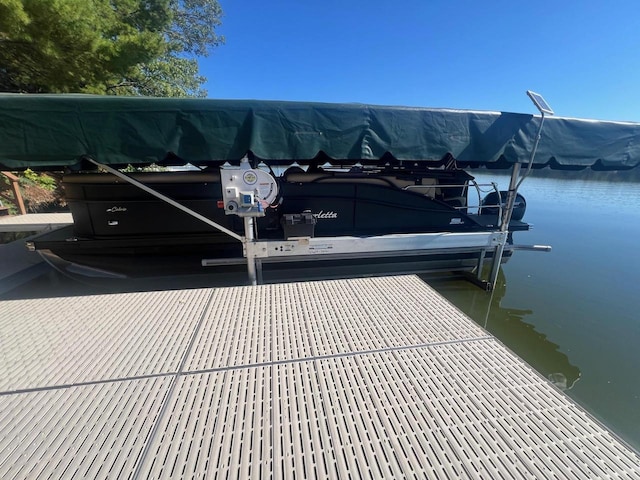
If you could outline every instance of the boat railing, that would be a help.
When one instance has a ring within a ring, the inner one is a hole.
[[[482,208],[498,208],[498,218],[501,219],[502,217],[503,201],[501,193],[496,182],[484,183],[479,183],[474,180],[470,181],[473,186],[477,194],[478,203],[475,207],[477,214],[481,213]],[[498,199],[498,204],[491,204],[483,203],[483,199],[490,193],[495,193]]]

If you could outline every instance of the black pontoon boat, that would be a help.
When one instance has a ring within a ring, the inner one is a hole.
[[[398,234],[485,233],[498,229],[500,206],[496,195],[490,195],[481,208],[470,209],[467,204],[468,188],[476,198],[480,188],[469,174],[457,169],[431,169],[426,167],[374,166],[357,167],[347,170],[313,164],[305,170],[297,166],[285,169],[281,175],[274,175],[278,193],[264,208],[264,216],[256,217],[255,230],[257,240],[291,240],[298,237],[329,238],[344,236],[364,238]],[[74,227],[44,235],[34,241],[39,250],[47,250],[68,261],[94,269],[83,269],[86,274],[123,275],[132,277],[203,270],[215,265],[228,265],[232,258],[244,263],[241,243],[168,203],[111,174],[105,173],[69,173],[63,179],[66,198],[74,218]],[[127,175],[239,235],[243,235],[244,225],[241,217],[226,214],[220,172],[206,170],[133,173]],[[418,269],[469,269],[477,266],[479,250],[472,245],[472,251],[448,251],[446,243],[433,252],[419,264]],[[518,197],[516,214],[510,225],[510,231],[526,230],[529,226],[522,221],[525,206],[523,197]],[[394,262],[394,268],[409,269],[421,255],[415,253]],[[340,260],[365,256],[365,263],[371,263],[369,252],[352,252]],[[401,257],[403,252],[379,252],[379,256]]]
[[[201,272],[212,268],[225,269],[248,262],[250,276],[259,278],[262,270],[274,264],[292,266],[319,259],[334,270],[348,262],[389,265],[401,261],[422,268],[477,269],[485,259],[509,254],[513,231],[529,229],[523,218],[525,201],[517,192],[520,166],[631,168],[639,162],[639,125],[552,118],[541,133],[543,117],[521,114],[360,105],[286,102],[132,98],[73,95],[0,95],[0,166],[4,169],[66,170],[63,183],[75,225],[40,237],[31,244],[69,272],[119,277]],[[477,185],[468,168],[512,169],[511,182],[507,190]],[[161,166],[162,172],[121,173],[150,165]]]

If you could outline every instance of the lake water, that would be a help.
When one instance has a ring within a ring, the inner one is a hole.
[[[491,332],[546,377],[552,380],[574,399],[636,448],[640,449],[640,233],[640,184],[530,178],[525,180],[520,189],[527,201],[526,221],[535,225],[532,231],[515,234],[515,243],[552,245],[553,249],[550,253],[517,251],[503,268],[499,285],[493,295],[482,292],[462,281],[447,281],[433,284],[442,294]],[[501,180],[501,188],[509,184],[506,180]]]
[[[552,245],[553,249],[550,253],[518,251],[503,268],[496,291],[488,293],[463,280],[427,280],[462,310],[500,339],[517,354],[558,386],[635,448],[640,449],[640,334],[640,255],[638,251],[640,236],[640,183],[614,183],[610,182],[527,178],[519,191],[527,198],[526,221],[534,225],[533,231],[515,233],[515,243]],[[17,296],[86,294],[96,293],[94,289],[72,284],[67,279],[48,276],[36,280],[14,292]],[[508,183],[508,179],[502,178],[499,185],[503,190]]]

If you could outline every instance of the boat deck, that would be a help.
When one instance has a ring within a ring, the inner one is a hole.
[[[7,478],[444,478],[640,478],[640,456],[417,277],[402,276],[268,285],[3,301],[0,313],[0,478]]]
[[[72,214],[64,212],[62,213],[41,213],[21,215],[4,216],[0,216],[0,232],[36,232],[49,230],[63,226],[69,225],[73,223]]]

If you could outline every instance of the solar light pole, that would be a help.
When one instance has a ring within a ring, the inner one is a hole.
[[[518,183],[516,187],[516,190],[527,176],[528,176],[531,170],[532,166],[539,142],[541,138],[541,133],[545,118],[545,114],[554,115],[554,112],[545,100],[540,94],[527,90],[527,94],[541,114],[541,119],[532,150],[527,170]]]
[[[532,91],[528,90],[527,94],[541,114],[541,120],[536,135],[530,157],[527,170],[518,182],[522,163],[516,162],[513,166],[507,198],[500,225],[500,232],[508,232],[509,224],[511,220],[513,210],[518,189],[522,182],[530,173],[541,136],[541,133],[545,118],[545,114],[551,115],[555,114],[552,109],[541,95]],[[506,241],[506,236],[505,240],[499,244],[494,255],[494,259],[488,288],[493,289],[497,280],[499,270]]]

